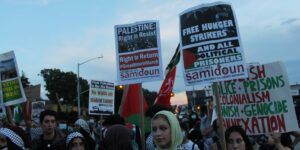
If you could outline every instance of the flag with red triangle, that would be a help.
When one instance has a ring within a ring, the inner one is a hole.
[[[175,53],[172,58],[166,69],[166,76],[163,82],[156,100],[155,99],[155,104],[166,106],[168,107],[171,106],[170,97],[171,99],[171,92],[172,94],[175,79],[176,71],[176,65],[179,63],[180,59],[180,53],[179,46],[180,46],[179,43],[176,49]]]
[[[141,90],[141,84],[129,84],[131,85],[126,85],[123,94],[121,104],[119,108],[119,115],[123,117],[126,121],[133,124],[140,125],[140,103],[139,94]],[[145,112],[148,106],[144,97],[143,95],[143,113]]]

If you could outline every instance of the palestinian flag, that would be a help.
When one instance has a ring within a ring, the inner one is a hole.
[[[141,90],[141,84],[129,84],[131,85],[126,85],[123,94],[121,104],[119,109],[119,113],[126,121],[127,122],[140,126],[140,106],[139,93]],[[143,95],[143,115],[147,108],[148,107],[145,99]],[[145,119],[145,130],[146,132],[150,130],[150,128],[148,127],[146,127],[148,120]]]
[[[171,95],[173,88],[175,79],[176,71],[176,65],[179,63],[180,59],[180,53],[179,46],[180,46],[179,43],[176,49],[175,53],[172,58],[166,69],[166,76],[160,89],[157,99],[155,100],[155,104],[161,105],[169,107],[171,106],[171,102],[170,101]]]
[[[178,44],[178,45],[173,56],[171,60],[166,68],[166,78],[167,78],[169,74],[170,74],[173,69],[175,69],[177,64],[179,63],[180,59],[180,49],[179,51],[180,44]]]

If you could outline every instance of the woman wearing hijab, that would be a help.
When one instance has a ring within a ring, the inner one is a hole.
[[[79,129],[78,131],[84,136],[84,140],[85,139],[87,144],[86,144],[88,149],[90,150],[94,150],[96,146],[96,144],[94,140],[91,136],[91,132],[89,126],[86,121],[82,119],[78,119],[75,123],[75,128]]]
[[[10,129],[6,128],[0,128],[0,149],[6,150],[24,150],[26,149],[24,143],[24,142],[20,136]]]
[[[172,112],[166,111],[161,111],[157,113],[156,113],[154,117],[152,118],[151,123],[152,132],[153,138],[154,141],[157,146],[158,150],[179,150],[183,149],[181,144],[183,140],[183,135],[181,130],[180,125],[176,117]]]
[[[66,139],[66,144],[67,150],[87,150],[85,142],[83,135],[79,132],[73,132],[69,134]]]

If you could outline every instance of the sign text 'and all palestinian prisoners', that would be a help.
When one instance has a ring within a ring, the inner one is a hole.
[[[181,48],[183,56],[183,61],[185,84],[190,85],[205,83],[211,83],[217,81],[221,81],[244,77],[248,76],[245,67],[245,61],[237,24],[234,13],[230,5],[226,3],[218,2],[216,3],[201,5],[188,9],[180,14],[180,26]]]

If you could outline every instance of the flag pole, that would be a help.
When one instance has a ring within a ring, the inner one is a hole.
[[[129,85],[124,85],[124,90],[122,94],[122,97],[120,106],[123,106],[124,105],[127,94],[128,93]],[[120,115],[122,111],[122,107],[119,107],[118,115],[119,113]]]
[[[140,108],[140,122],[141,134],[141,138],[142,150],[145,150],[145,133],[144,122],[144,118],[143,105],[144,107],[143,100],[143,96],[142,85],[143,84],[139,83],[139,87],[140,91],[139,92]]]
[[[225,134],[224,136],[225,132],[224,131],[223,120],[221,112],[220,99],[219,91],[218,86],[216,81],[215,83],[214,81],[213,86],[214,95],[216,99],[217,112],[218,120],[219,124],[218,122],[221,132],[221,141],[222,149],[225,150],[226,150]]]

